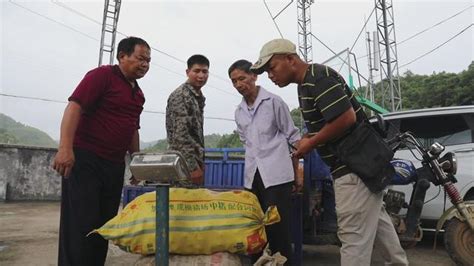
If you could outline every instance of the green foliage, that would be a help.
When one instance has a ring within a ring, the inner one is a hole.
[[[232,134],[226,134],[222,135],[218,134],[213,134],[204,136],[205,146],[207,148],[223,148],[238,147],[242,147],[240,140],[237,133],[233,132]],[[148,152],[159,151],[166,151],[168,146],[167,139],[162,139],[157,141],[155,145],[145,149],[144,150]]]
[[[223,136],[219,134],[210,134],[212,135],[208,135],[204,136],[204,141],[206,149],[207,148],[218,148],[218,145],[220,141]]]
[[[301,132],[302,132],[303,126],[303,120],[301,112],[299,108],[296,108],[292,110],[291,109],[290,114],[295,125],[300,131]]]
[[[145,142],[140,140],[140,144],[139,144],[141,149],[143,150],[151,147],[155,145],[156,143],[157,145],[157,141],[155,141]]]
[[[13,135],[6,132],[6,129],[0,128],[0,143],[11,144],[18,144],[19,142],[17,138]]]
[[[240,140],[240,138],[237,132],[235,131],[231,134],[225,134],[222,136],[217,144],[217,148],[228,148],[243,147],[243,145]]]
[[[57,147],[57,143],[50,136],[44,132],[38,129],[20,123],[5,115],[0,113],[0,143],[16,144],[46,147]]]
[[[458,74],[442,72],[429,75],[417,75],[409,71],[405,72],[400,79],[400,85],[402,97],[402,101],[403,109],[409,110],[436,107],[454,106],[467,105],[474,105],[474,60],[467,69]],[[380,102],[381,96],[376,94],[377,102]],[[380,84],[375,85],[380,87]]]
[[[145,148],[144,151],[149,152],[155,152],[168,150],[167,149],[168,144],[166,139],[161,139],[156,142],[156,144],[150,147]]]

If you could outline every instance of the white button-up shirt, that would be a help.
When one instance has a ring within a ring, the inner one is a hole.
[[[267,91],[261,87],[259,87],[258,95],[251,109],[243,98],[242,101],[235,111],[235,120],[240,138],[245,148],[245,158],[244,187],[251,189],[256,170],[258,169],[262,179],[265,188],[293,181],[294,179],[294,172],[288,143],[295,144],[300,138],[299,131],[295,126],[290,114],[289,109],[285,102],[278,96]]]

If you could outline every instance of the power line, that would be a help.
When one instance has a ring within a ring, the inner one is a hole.
[[[80,31],[70,26],[46,16],[39,13],[24,6],[14,2],[13,0],[9,0],[10,3],[28,11],[41,17],[45,19],[58,24],[73,31],[82,35],[90,39],[97,41],[99,41],[99,39]]]
[[[349,50],[349,52],[352,52],[353,49],[361,35],[365,28],[372,15],[374,14],[375,8],[376,7],[374,7],[371,12],[369,16],[366,20],[356,39]]]
[[[68,103],[67,101],[63,101],[45,98],[26,96],[16,95],[10,94],[0,93],[0,96],[15,98],[22,99],[33,100],[58,103],[64,104]],[[220,117],[216,117],[204,116],[205,119],[213,120],[230,121],[236,121],[233,119]],[[144,108],[143,112],[146,113],[160,114],[164,115],[167,114],[163,111],[145,110]]]
[[[363,76],[358,70],[348,64],[346,60],[345,60],[341,57],[327,45],[318,38],[312,33],[311,32],[312,37],[313,37],[319,42],[326,48],[330,51],[335,55],[339,57],[344,63],[341,64],[347,64],[353,70],[361,77],[367,82],[368,82],[368,79]],[[358,85],[362,86],[361,84]]]
[[[468,7],[449,17],[427,28],[397,43],[397,45],[399,45],[418,36],[419,35],[435,27],[440,25],[445,22],[457,16],[474,7],[474,5],[472,5]]]
[[[67,10],[73,13],[90,21],[98,25],[102,25],[102,22],[101,22],[82,13],[57,0],[51,0],[52,3],[58,5],[58,6]],[[149,46],[151,49],[167,56],[173,59],[182,63],[186,63],[185,61],[165,52],[154,47]],[[124,37],[129,37],[128,35],[119,31],[116,32]]]
[[[228,118],[216,117],[204,116],[205,119],[214,120],[226,121],[230,121],[235,122],[235,120],[233,119]],[[145,113],[160,114],[165,115],[167,114],[163,111],[144,110],[142,111]]]
[[[71,12],[88,20],[96,24],[101,25],[103,23],[82,13],[57,0],[51,0],[52,3],[57,5]],[[183,60],[170,54],[163,51],[154,47],[151,47],[152,49],[153,50],[169,57],[177,61],[182,63],[186,63],[187,62]],[[119,31],[116,32],[124,37],[129,37],[129,35]]]
[[[103,23],[90,17],[72,8],[71,8],[65,4],[57,0],[51,0],[52,3],[57,5],[65,9],[90,21],[100,25]]]
[[[273,16],[266,2],[266,0],[263,0],[263,2],[276,28],[278,32],[282,39],[283,38],[284,38],[282,33],[275,19],[293,2],[293,0],[289,3],[280,11],[278,13],[276,16]]]
[[[397,45],[399,45],[405,43],[405,42],[414,38],[431,29],[432,29],[457,16],[474,7],[474,5],[472,5],[462,10],[447,18],[442,20],[435,24],[418,32],[411,36],[397,43]],[[365,58],[369,56],[369,54],[367,54],[356,58],[359,59]],[[345,63],[338,63],[330,66],[337,66]],[[370,55],[374,55],[376,53],[374,52],[372,53],[370,53]]]
[[[214,117],[210,117],[209,116],[205,117],[205,118],[213,120],[217,120],[228,121],[236,122],[234,121],[236,120],[227,118]]]
[[[400,66],[400,68],[408,65],[418,60],[431,53],[435,51],[461,34],[474,25],[474,23],[466,27],[455,35],[448,39],[448,40],[437,46],[431,50],[412,60],[411,61]]]
[[[61,104],[68,103],[65,101],[61,101],[52,99],[44,98],[34,97],[26,96],[14,95],[10,94],[0,93],[0,96],[16,98],[32,100],[36,100],[50,102],[59,103],[63,103]]]
[[[188,77],[181,73],[170,69],[161,65],[156,64],[152,62],[150,63],[155,66],[156,66],[165,70],[171,73],[175,74],[179,76],[186,77]],[[235,97],[239,97],[239,98],[241,97],[237,95],[222,89],[216,87],[212,85],[207,84],[206,87],[209,87],[215,89],[219,91],[230,95]]]
[[[283,12],[293,1],[293,0],[288,4],[274,17],[271,12],[266,2],[266,0],[262,0],[271,18],[281,37],[282,38],[284,37],[283,36],[275,20],[275,18]],[[311,34],[312,36],[335,55],[337,55],[338,54],[334,51],[312,33]],[[368,82],[368,79],[363,76],[359,71],[350,66],[355,72],[367,82]],[[376,8],[374,8],[371,13],[369,17],[365,23],[363,29],[374,12]],[[356,40],[351,48],[351,51],[360,36],[360,32]],[[344,61],[343,62],[347,64],[347,61],[346,61],[340,57],[339,58]]]
[[[13,0],[9,0],[9,2],[15,5],[32,13],[50,21],[58,24],[64,27],[73,31],[89,38],[96,41],[100,40],[83,32],[63,23],[44,15],[37,12],[24,6],[14,2]],[[101,23],[63,4],[59,4],[59,6],[63,7],[74,13],[86,18],[96,23]],[[241,98],[239,96],[226,90],[221,89],[211,85],[206,85],[209,87],[230,95]],[[178,73],[158,64],[152,62],[151,64],[159,67],[173,73],[186,77],[185,75]],[[153,47],[150,48],[168,56],[179,61],[181,60],[160,50]],[[122,33],[118,32],[119,34],[129,37]],[[58,4],[56,1],[51,3]],[[219,77],[219,79],[224,80],[223,78]]]
[[[57,5],[69,11],[86,19],[95,23],[95,24],[102,25],[102,22],[101,22],[90,17],[80,12],[57,0],[51,0],[52,3]],[[181,63],[186,63],[186,61],[168,53],[157,48],[152,46],[150,46],[151,49],[168,57],[177,61]],[[210,75],[227,83],[230,83],[228,79],[222,77],[211,72],[209,72]],[[124,37],[129,37],[128,35],[119,31],[116,32]],[[231,94],[234,95],[235,97],[235,94]]]

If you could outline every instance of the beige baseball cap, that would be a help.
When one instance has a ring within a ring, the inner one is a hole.
[[[260,51],[259,59],[253,64],[250,69],[253,73],[259,74],[263,73],[265,64],[266,65],[274,55],[279,54],[296,54],[296,46],[290,41],[286,39],[275,39],[265,43]]]

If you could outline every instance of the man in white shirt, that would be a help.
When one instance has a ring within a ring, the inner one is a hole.
[[[290,145],[294,147],[300,139],[299,131],[295,126],[290,114],[288,107],[280,97],[269,92],[256,84],[257,75],[250,71],[251,62],[244,60],[238,60],[230,66],[228,73],[234,86],[243,97],[242,101],[235,111],[235,119],[240,138],[245,148],[245,160],[244,183],[245,188],[252,191],[257,197],[264,212],[269,206],[276,205],[281,218],[280,222],[266,228],[270,248],[273,253],[279,252],[288,259],[286,264],[291,265],[290,207],[292,190],[300,191],[303,184],[302,178],[297,177],[296,172],[298,161],[290,157]]]

